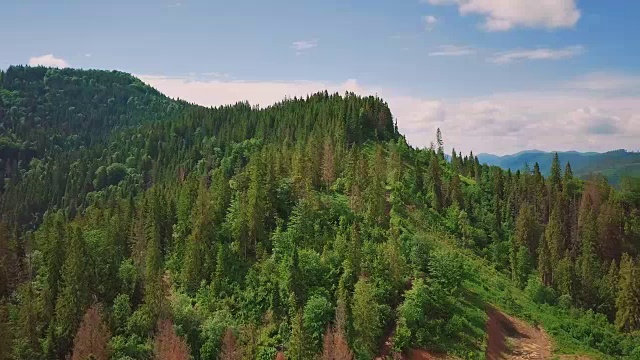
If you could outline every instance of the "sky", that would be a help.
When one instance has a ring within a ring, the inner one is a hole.
[[[606,151],[616,149],[640,150],[640,0],[326,0],[321,2],[304,0],[133,0],[91,1],[69,0],[3,0],[0,28],[0,68],[22,64],[129,71],[166,94],[206,106],[214,106],[246,100],[264,107],[285,97],[301,96],[323,90],[380,96],[387,101],[402,133],[413,146],[428,146],[435,138],[436,129],[441,128],[446,148],[464,152],[506,154],[531,149],[554,151]]]

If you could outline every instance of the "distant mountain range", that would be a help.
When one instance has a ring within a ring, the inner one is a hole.
[[[566,161],[570,163],[574,176],[585,177],[593,173],[599,173],[607,177],[610,183],[615,184],[619,183],[621,177],[626,176],[640,176],[640,152],[630,152],[622,149],[603,153],[570,151],[566,152],[558,152],[559,159],[562,165],[563,171]],[[525,164],[529,164],[530,168],[537,162],[543,175],[548,175],[555,152],[548,152],[537,150],[527,150],[515,154],[500,156],[489,154],[479,154],[478,158],[481,163],[485,163],[497,166],[514,171],[524,168]]]

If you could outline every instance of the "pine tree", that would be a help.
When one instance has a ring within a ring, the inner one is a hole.
[[[596,287],[600,277],[600,265],[596,257],[593,237],[589,236],[584,236],[581,240],[581,249],[580,254],[577,260],[577,264],[579,272],[580,288],[579,300],[584,308],[593,308],[596,304]]]
[[[436,135],[437,147],[437,151],[438,157],[440,160],[444,160],[444,145],[441,131],[439,127],[437,129]]]
[[[556,264],[564,254],[566,249],[563,231],[563,228],[561,220],[559,207],[557,206],[552,210],[545,232],[545,239],[548,247],[551,263]]]
[[[464,200],[462,192],[460,177],[458,173],[454,172],[452,175],[451,181],[449,187],[449,195],[450,201],[449,201],[452,206],[456,206],[459,209],[464,209]]]
[[[600,304],[597,311],[605,314],[611,322],[615,321],[616,309],[616,300],[618,291],[619,279],[619,271],[615,260],[612,260],[609,267],[608,271],[602,280],[599,291]]]
[[[629,255],[625,253],[621,256],[618,295],[616,301],[616,315],[615,324],[620,330],[627,331],[632,331],[640,329],[640,271],[634,261]]]
[[[145,256],[144,297],[145,309],[150,313],[153,324],[165,313],[165,296],[163,275],[162,266],[162,257],[160,241],[160,236],[158,231],[152,230],[156,227],[151,224],[144,224],[149,230],[147,233],[147,247],[145,251]],[[147,218],[146,221],[153,222],[153,218]]]
[[[313,355],[309,353],[307,336],[304,331],[302,311],[298,310],[291,321],[291,336],[289,340],[289,344],[287,350],[287,359],[294,360],[304,360],[310,358],[308,357]]]
[[[367,359],[373,359],[378,339],[382,331],[382,320],[379,313],[379,306],[375,299],[375,288],[371,281],[362,276],[355,285],[352,305],[354,336],[353,345],[358,358]]]
[[[538,222],[542,223],[546,220],[548,216],[547,211],[547,198],[545,182],[544,178],[541,173],[540,168],[537,162],[534,165],[532,184],[531,185],[532,187],[530,195],[533,199],[534,210],[536,214]]]
[[[231,200],[231,190],[229,184],[229,180],[225,175],[223,168],[219,167],[212,172],[211,179],[211,204],[210,202],[211,220],[214,225],[222,224]]]
[[[432,157],[429,163],[429,169],[428,171],[429,175],[428,182],[429,186],[429,190],[428,190],[432,200],[432,206],[438,213],[442,210],[444,203],[443,198],[442,181],[439,160],[437,157]]]
[[[538,252],[538,271],[542,278],[543,285],[550,286],[553,280],[552,275],[552,271],[553,271],[551,251],[549,249],[549,239],[545,232],[545,234],[540,242]]]
[[[210,194],[205,181],[203,180],[198,191],[197,199],[197,203],[192,213],[192,218],[195,219],[192,232],[187,240],[184,257],[184,265],[182,269],[182,279],[185,287],[188,293],[194,294],[199,287],[202,281],[206,279],[208,275],[213,269],[212,263],[214,262],[213,255],[214,244],[213,246],[214,236],[212,227]]]
[[[404,165],[401,150],[402,152],[402,145],[400,141],[397,143],[391,143],[389,156],[388,157],[387,166],[389,174],[390,182],[392,185],[399,182],[403,179],[404,171],[405,166]],[[422,187],[420,185],[420,190]]]
[[[570,163],[568,161],[565,167],[565,169],[562,183],[563,185],[563,192],[567,194],[571,197],[573,194],[572,187],[573,175]]]
[[[516,241],[512,240],[511,244],[510,255],[512,275],[512,279],[517,287],[523,288],[527,281],[528,277],[533,269],[533,262],[531,254],[527,246],[518,244]]]
[[[369,182],[365,192],[366,208],[366,215],[371,224],[374,224],[380,227],[385,227],[388,223],[386,211],[387,204],[386,199],[386,194],[384,183],[386,179],[386,173],[385,164],[382,147],[378,144],[374,155],[369,164],[367,178]]]
[[[76,227],[71,229],[70,240],[62,271],[62,285],[59,297],[56,302],[55,321],[56,352],[60,358],[69,353],[72,338],[74,335],[90,299],[89,288],[89,270],[87,262],[87,252],[83,234],[80,228]]]
[[[324,143],[322,157],[322,172],[321,177],[324,187],[328,188],[332,185],[335,180],[336,176],[335,164],[334,155],[335,157],[333,144],[331,143],[330,138],[327,138]]]
[[[457,154],[455,150],[455,148],[453,148],[450,162],[451,166],[451,169],[453,173],[459,172],[460,170],[461,165],[458,163],[463,159],[459,159]]]
[[[538,248],[538,244],[540,237],[540,229],[532,207],[525,203],[520,208],[516,221],[514,233],[514,241],[517,246],[523,246],[527,248],[529,254],[535,254]]]
[[[564,256],[558,263],[554,265],[553,270],[553,284],[554,288],[558,290],[559,294],[564,295],[574,296],[576,279],[575,281],[575,271],[573,262],[569,256]]]
[[[67,236],[62,211],[57,212],[46,216],[41,228],[36,236],[38,246],[41,250],[44,264],[40,269],[40,274],[45,280],[45,287],[43,296],[44,304],[44,315],[46,320],[51,320],[54,316],[55,307],[59,292],[63,266],[65,257],[64,252],[69,245],[65,244]]]
[[[560,165],[558,154],[556,151],[553,158],[550,171],[549,180],[551,191],[551,195],[563,190],[562,189],[562,181]]]
[[[597,219],[598,239],[598,252],[603,259],[608,260],[619,260],[623,250],[622,248],[624,223],[623,219],[624,213],[618,202],[612,198],[601,206]]]

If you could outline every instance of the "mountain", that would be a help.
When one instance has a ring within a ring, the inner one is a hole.
[[[574,175],[585,178],[592,174],[597,173],[601,174],[607,177],[610,183],[614,184],[618,184],[623,176],[640,176],[640,153],[636,152],[630,152],[622,149],[603,153],[570,151],[566,152],[557,152],[561,164],[570,163]],[[555,152],[546,152],[538,150],[529,150],[510,155],[499,156],[490,154],[479,154],[478,158],[481,163],[497,166],[514,171],[523,169],[527,163],[532,168],[537,161],[544,176],[548,175]]]
[[[624,181],[619,190],[604,182],[564,176],[515,175],[479,162],[472,156],[445,156],[443,149],[416,149],[398,131],[384,99],[322,91],[261,108],[244,103],[209,108],[170,99],[128,74],[113,71],[12,67],[0,74],[0,279],[0,359],[90,359],[356,359],[429,357],[435,353],[463,359],[503,357],[511,350],[529,358],[578,354],[594,358],[636,359],[640,351],[640,282],[640,181]],[[513,339],[513,328],[530,335]],[[520,154],[534,158],[539,152]]]

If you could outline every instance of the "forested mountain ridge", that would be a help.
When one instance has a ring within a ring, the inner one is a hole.
[[[578,152],[574,151],[562,152],[557,152],[561,162],[570,162],[574,173],[578,177],[585,178],[593,174],[601,174],[607,177],[610,183],[618,185],[623,177],[628,176],[640,176],[640,153],[636,152],[631,152],[621,149],[603,153],[591,152]],[[514,171],[523,169],[525,165],[533,166],[533,164],[538,163],[544,176],[548,176],[555,153],[536,150],[529,150],[510,155],[499,156],[488,154],[479,154],[478,157],[481,162],[497,166]]]
[[[91,141],[120,127],[133,126],[179,113],[187,103],[172,100],[168,98],[129,74],[114,71],[63,69],[40,67],[10,66],[6,71],[0,71],[0,130],[6,143],[14,143],[26,149],[32,149],[41,156],[55,148],[67,149],[81,145],[91,145]]]
[[[75,208],[83,205],[85,194],[124,180],[143,187],[150,184],[161,172],[191,169],[208,152],[230,151],[230,145],[255,138],[265,143],[283,143],[293,146],[297,141],[304,142],[311,136],[341,143],[360,143],[372,139],[388,140],[398,136],[387,105],[375,97],[361,98],[349,93],[345,98],[324,92],[302,99],[286,100],[263,109],[252,108],[247,102],[212,109],[169,99],[129,74],[113,71],[62,69],[16,66],[1,74],[0,103],[0,168],[5,180],[0,186],[6,192],[0,204],[0,208],[12,217],[11,222],[22,224],[37,221],[48,207],[66,208],[75,213]],[[46,182],[49,187],[40,194],[34,182]]]
[[[88,134],[89,141],[39,144],[37,132],[0,112],[2,135],[35,150],[28,163],[14,152],[6,155],[4,184],[0,191],[0,359],[175,359],[374,359],[387,336],[397,357],[413,348],[424,348],[467,359],[485,358],[484,308],[489,304],[542,324],[555,339],[558,352],[588,353],[595,358],[636,358],[640,353],[640,294],[640,183],[631,179],[616,191],[602,177],[586,181],[574,178],[568,163],[563,172],[557,156],[547,179],[536,164],[530,171],[508,171],[482,164],[471,154],[445,156],[442,135],[438,131],[436,148],[413,149],[398,132],[390,110],[382,99],[320,92],[303,99],[290,99],[260,110],[245,103],[209,109],[168,99],[151,89],[134,90],[151,98],[141,108],[116,110],[121,122],[111,123],[96,114],[97,128],[70,126],[66,114],[47,126],[69,138]],[[3,103],[31,115],[24,99],[47,93],[44,77],[52,69],[16,67],[12,83],[29,84],[29,91],[3,87]],[[121,73],[64,69],[64,77],[79,77],[82,90],[97,76],[106,88],[126,77],[128,86],[113,86],[113,97],[124,99],[137,81]],[[66,90],[55,103],[41,106],[52,111],[73,103]],[[82,110],[102,114],[102,101],[98,101]]]

